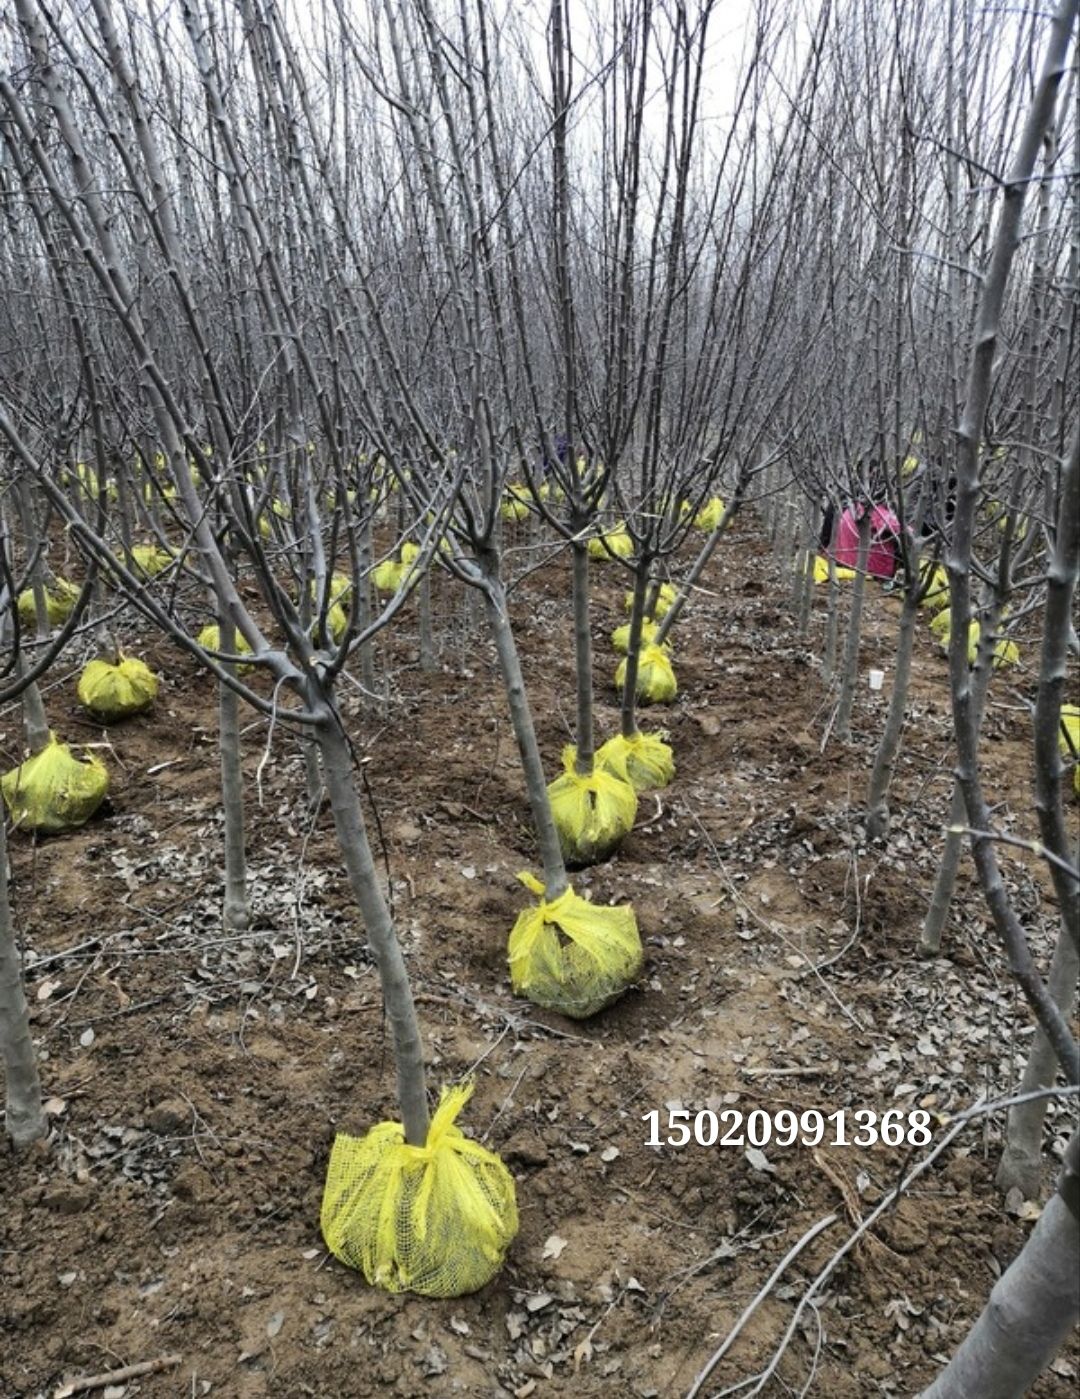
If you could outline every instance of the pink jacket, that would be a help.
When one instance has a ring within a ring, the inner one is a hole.
[[[893,577],[899,561],[897,546],[900,524],[894,513],[885,506],[875,504],[872,508],[872,525],[871,540],[867,563],[867,573],[873,577],[888,579]],[[833,552],[837,565],[854,569],[858,562],[858,521],[863,507],[849,507],[841,515],[837,526]]]

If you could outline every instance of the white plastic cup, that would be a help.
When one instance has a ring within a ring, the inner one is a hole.
[[[868,680],[870,691],[882,691],[884,680],[884,671],[876,669],[871,669],[868,674]]]

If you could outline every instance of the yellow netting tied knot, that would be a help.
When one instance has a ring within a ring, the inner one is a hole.
[[[673,701],[677,694],[677,681],[668,652],[665,647],[652,644],[642,648],[639,659],[636,683],[636,697],[644,703],[660,703]],[[621,689],[625,680],[627,661],[625,658],[618,666],[615,676],[615,685]]]
[[[664,618],[676,600],[677,590],[673,584],[665,582],[659,588],[655,607],[652,615],[658,621]],[[634,597],[634,592],[626,592],[624,600],[624,607],[627,612],[632,612]]]
[[[614,629],[611,635],[611,641],[614,649],[619,653],[624,655],[628,652],[631,626],[629,622]],[[658,628],[656,623],[646,618],[642,621],[641,644],[648,645],[653,643]]]
[[[329,1250],[343,1263],[362,1272],[367,1282],[393,1293],[408,1291],[435,1298],[457,1297],[483,1287],[496,1274],[519,1227],[514,1182],[500,1158],[464,1135],[455,1120],[473,1092],[472,1084],[444,1088],[423,1147],[408,1145],[400,1122],[379,1122],[360,1138],[338,1133],[332,1148],[321,1207],[320,1227]]]
[[[44,834],[58,834],[78,828],[91,819],[108,791],[108,774],[104,764],[91,753],[82,760],[75,758],[68,747],[51,734],[48,745],[18,767],[6,773],[0,781],[0,789],[16,826]]]
[[[80,587],[58,576],[51,585],[44,588],[47,621],[50,626],[57,626],[67,619],[80,595]],[[21,624],[28,626],[33,625],[36,621],[36,610],[33,589],[27,589],[19,594],[17,600],[17,611]]]
[[[589,540],[588,545],[588,553],[591,558],[599,560],[610,560],[613,556],[620,559],[628,559],[633,553],[634,547],[632,539],[625,529],[625,525],[620,522],[609,531]]]
[[[198,644],[206,650],[215,652],[220,650],[220,627],[216,624],[209,624],[200,631],[197,637]],[[235,650],[228,654],[243,655],[251,654],[252,648],[242,633],[237,630],[235,634]],[[254,667],[249,665],[237,664],[236,671],[238,675],[250,672]]]
[[[78,699],[95,717],[107,722],[137,714],[147,709],[154,701],[158,688],[158,679],[143,661],[134,658],[121,657],[116,664],[102,659],[91,660],[85,667],[79,679],[77,690]]]
[[[595,765],[592,774],[583,777],[575,770],[577,748],[571,744],[562,751],[563,774],[548,786],[547,791],[564,859],[573,864],[589,864],[605,859],[632,829],[637,812],[637,798],[635,790],[623,774]]]
[[[509,966],[513,990],[539,1006],[579,1020],[591,1016],[620,997],[639,975],[643,962],[642,946],[632,906],[596,906],[574,893],[572,888],[548,902],[542,883],[526,871],[517,876],[540,901],[520,914],[511,932],[508,946]]]
[[[638,792],[663,788],[670,784],[675,775],[675,765],[672,747],[658,734],[636,732],[630,739],[620,734],[606,741],[596,753],[596,765],[625,777]]]

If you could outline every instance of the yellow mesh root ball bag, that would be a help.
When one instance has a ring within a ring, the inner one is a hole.
[[[326,622],[328,631],[332,640],[337,643],[344,634],[348,626],[348,615],[344,607],[339,603],[334,602],[328,609]]]
[[[272,525],[271,514],[283,523],[291,520],[292,512],[289,506],[275,497],[270,503],[269,511],[259,519],[259,531],[262,538],[270,539],[272,532]]]
[[[656,603],[652,616],[658,621],[662,620],[675,602],[677,595],[677,590],[673,584],[666,582],[661,585],[657,595]],[[632,612],[634,597],[633,592],[626,592],[624,600],[625,611]]]
[[[329,604],[331,609],[335,604],[347,609],[351,604],[352,580],[351,576],[342,572],[334,571],[331,575],[329,582]],[[310,596],[313,603],[317,601],[317,595],[318,591],[316,583],[313,579],[310,585]]]
[[[372,580],[376,589],[381,592],[395,593],[400,585],[402,570],[401,562],[392,558],[377,565],[372,572]]]
[[[423,1147],[407,1145],[402,1124],[382,1121],[360,1138],[338,1133],[331,1151],[319,1222],[328,1248],[341,1262],[362,1272],[367,1282],[393,1293],[408,1291],[435,1298],[458,1297],[483,1287],[496,1274],[519,1227],[513,1179],[499,1157],[463,1135],[455,1120],[474,1090],[470,1083],[444,1089]]]
[[[705,531],[711,532],[718,526],[723,516],[725,505],[723,500],[717,496],[708,500],[694,518],[694,526]]]
[[[631,623],[626,623],[614,629],[611,635],[611,641],[614,648],[618,653],[625,655],[628,651]],[[641,641],[644,646],[653,643],[657,629],[657,624],[645,618],[642,624]]]
[[[406,543],[402,546],[400,558],[387,560],[377,566],[372,573],[372,579],[378,591],[396,593],[408,581],[414,563],[420,552],[419,547],[412,543]]]
[[[633,541],[622,523],[618,523],[612,530],[588,541],[588,553],[591,558],[599,560],[610,560],[613,555],[617,558],[624,559],[629,558],[633,553]]]
[[[154,545],[150,544],[134,546],[131,550],[131,559],[136,572],[140,572],[149,578],[155,577],[166,569],[172,562],[172,555]]]
[[[512,483],[507,489],[500,507],[500,515],[503,520],[513,523],[525,521],[531,513],[528,502],[531,498],[527,486]]]
[[[68,618],[80,594],[80,587],[58,576],[51,587],[44,588],[47,621],[50,626],[57,626]],[[33,590],[28,588],[19,594],[17,600],[17,611],[21,624],[28,626],[33,625],[36,621],[36,611]]]
[[[995,670],[1019,664],[1020,653],[1016,644],[1002,637],[996,644],[991,665]],[[981,624],[976,620],[972,620],[969,625],[967,652],[968,665],[974,665],[977,659],[981,633]],[[939,643],[947,652],[951,639],[951,627],[947,625],[939,631]],[[935,625],[943,617],[947,617],[949,613],[943,612],[933,619],[930,626],[936,630]]]
[[[404,588],[411,580],[414,569],[414,565],[421,552],[420,547],[414,543],[406,542],[401,548],[401,573],[398,588]]]
[[[636,684],[636,695],[641,702],[658,703],[673,701],[677,694],[677,682],[670,658],[664,647],[653,644],[643,648],[640,655]],[[625,678],[627,663],[625,659],[618,666],[615,677],[615,686],[622,688]]]
[[[108,791],[108,773],[103,763],[90,753],[84,760],[75,759],[67,746],[51,735],[46,747],[0,779],[0,789],[16,826],[45,834],[58,834],[78,828],[92,817]]]
[[[624,776],[637,792],[664,788],[673,780],[675,772],[673,749],[659,734],[638,733],[628,739],[619,733],[603,744],[596,754],[596,765]]]
[[[951,632],[951,611],[950,607],[945,607],[932,618],[929,624],[931,632],[937,637],[943,640],[943,644],[947,646],[949,636]]]
[[[85,667],[79,679],[77,690],[78,699],[94,716],[107,722],[119,719],[142,712],[152,704],[158,689],[158,679],[140,659],[121,657],[117,665],[101,659],[91,660]]]
[[[931,573],[925,594],[922,601],[922,606],[933,611],[938,612],[949,605],[949,586],[947,573],[941,565],[936,565]],[[929,565],[924,563],[920,571],[922,581],[926,581]]]
[[[218,624],[209,624],[200,631],[197,637],[197,641],[200,646],[209,651],[220,651],[220,630]],[[251,654],[251,646],[241,632],[235,631],[235,652],[231,653],[239,655]],[[248,665],[237,665],[237,674],[247,674],[254,668]]]
[[[576,747],[570,744],[562,753],[564,773],[547,787],[547,791],[564,858],[574,864],[590,864],[606,858],[631,830],[637,813],[637,795],[624,774],[594,765],[593,773],[585,777],[575,771]]]
[[[1080,754],[1080,707],[1073,705],[1063,705],[1060,711],[1059,734],[1059,747],[1062,754],[1066,756]]]
[[[527,871],[517,876],[540,900],[537,906],[521,912],[511,932],[508,947],[509,968],[513,990],[535,1004],[576,1019],[586,1019],[620,997],[640,973],[644,955],[632,906],[598,907],[574,893],[572,887],[550,902],[544,898],[544,886]]]

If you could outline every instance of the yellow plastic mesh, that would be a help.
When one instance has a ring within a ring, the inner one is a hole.
[[[47,620],[50,626],[57,626],[69,616],[80,594],[80,588],[64,579],[57,576],[51,587],[44,587]],[[17,600],[17,610],[19,618],[23,625],[30,626],[36,622],[36,611],[33,590],[28,588],[19,594]]]
[[[657,621],[662,620],[675,602],[677,591],[673,584],[666,582],[660,585],[653,614]],[[624,605],[627,612],[632,611],[634,598],[633,592],[626,592],[624,600]]]
[[[259,521],[259,527],[260,535],[265,539],[270,539],[272,532],[272,516],[283,522],[290,520],[292,513],[291,508],[279,499],[273,499],[270,504],[269,511],[262,516]]]
[[[610,560],[613,554],[616,558],[625,559],[632,555],[634,547],[632,538],[626,531],[624,523],[620,522],[609,531],[588,541],[588,553],[591,558],[599,560]]]
[[[528,518],[530,511],[528,502],[531,498],[528,488],[521,484],[510,484],[507,489],[500,507],[500,515],[507,522],[521,522]]]
[[[819,554],[814,561],[814,580],[816,584],[827,583],[829,578],[829,569],[828,560]],[[856,570],[840,566],[835,566],[835,575],[838,581],[848,581],[855,578]]]
[[[605,742],[595,755],[597,765],[624,776],[638,792],[666,787],[674,779],[675,765],[672,747],[658,734],[647,734],[639,732],[629,739],[619,734]]]
[[[360,1138],[338,1133],[331,1151],[319,1222],[328,1248],[340,1261],[362,1272],[369,1283],[394,1293],[408,1291],[431,1297],[456,1297],[482,1288],[496,1273],[519,1227],[514,1182],[500,1158],[464,1136],[454,1121],[474,1091],[470,1083],[444,1089],[424,1147],[408,1146],[399,1122],[380,1122]]]
[[[951,631],[951,611],[949,607],[945,607],[932,618],[929,624],[931,632],[940,639],[945,638],[943,644],[948,645],[947,639]]]
[[[611,635],[611,641],[615,650],[624,656],[628,650],[631,626],[629,622],[614,629]],[[658,625],[646,618],[642,622],[641,642],[645,645],[651,644],[654,640]]]
[[[372,573],[372,580],[376,589],[381,592],[395,593],[400,583],[401,571],[400,560],[390,559],[382,562],[375,567]]]
[[[1019,664],[1020,653],[1017,644],[1002,637],[995,645],[992,663],[995,670]],[[943,611],[931,620],[931,629],[937,633],[941,645],[947,652],[951,639],[951,629],[948,611]],[[977,659],[981,632],[980,622],[972,620],[969,625],[967,655],[968,665],[974,665]],[[945,626],[939,625],[944,617]]]
[[[653,644],[643,647],[640,655],[636,684],[636,695],[639,700],[648,703],[670,702],[677,696],[677,682],[670,658],[666,648]],[[615,685],[620,688],[624,685],[628,660],[624,659],[618,666],[615,676]]]
[[[387,560],[376,566],[372,573],[372,578],[375,588],[382,592],[396,592],[408,581],[414,563],[420,552],[418,545],[407,542],[402,546],[400,558]]]
[[[694,520],[694,525],[703,530],[711,532],[718,526],[723,516],[725,505],[723,500],[717,496],[709,499],[697,514]]]
[[[172,556],[166,551],[151,544],[134,546],[131,550],[131,559],[136,571],[142,573],[151,578],[156,576],[165,570],[172,562]]]
[[[604,859],[632,829],[637,811],[637,795],[624,774],[596,766],[589,776],[581,776],[575,771],[576,747],[570,744],[562,753],[564,773],[548,786],[548,795],[564,858],[575,864],[589,864]]]
[[[1080,798],[1080,762],[1077,757],[1080,753],[1080,707],[1073,705],[1063,705],[1060,712],[1059,739],[1060,750],[1064,758],[1073,760],[1073,772],[1072,777],[1074,794]]]
[[[220,651],[220,630],[218,624],[209,624],[198,633],[197,641],[200,646],[209,651]],[[229,654],[240,655],[251,654],[252,648],[241,632],[235,631],[235,650]],[[236,668],[238,674],[248,673],[254,668],[249,665],[238,664]]]
[[[1080,707],[1073,705],[1062,705],[1060,714],[1059,746],[1062,754],[1066,756],[1080,754]]]
[[[934,565],[931,573],[929,561],[925,561],[920,570],[921,580],[925,582],[929,573],[929,581],[922,603],[927,609],[937,612],[949,606],[949,586],[947,573],[941,565]]]
[[[544,886],[526,871],[517,876],[539,899],[539,904],[520,913],[510,934],[508,952],[511,981],[514,991],[540,1006],[580,1020],[594,1014],[618,998],[639,975],[644,958],[634,910],[629,905],[598,908],[569,889],[549,903],[544,896]]]
[[[79,701],[99,719],[110,721],[136,714],[148,708],[156,697],[158,686],[157,676],[139,659],[122,657],[116,665],[101,659],[92,660],[85,666],[78,683],[77,692]]]
[[[78,828],[91,818],[108,791],[108,774],[104,764],[90,753],[82,761],[73,757],[68,747],[51,735],[46,747],[0,779],[0,789],[16,826],[45,834],[56,834]]]

